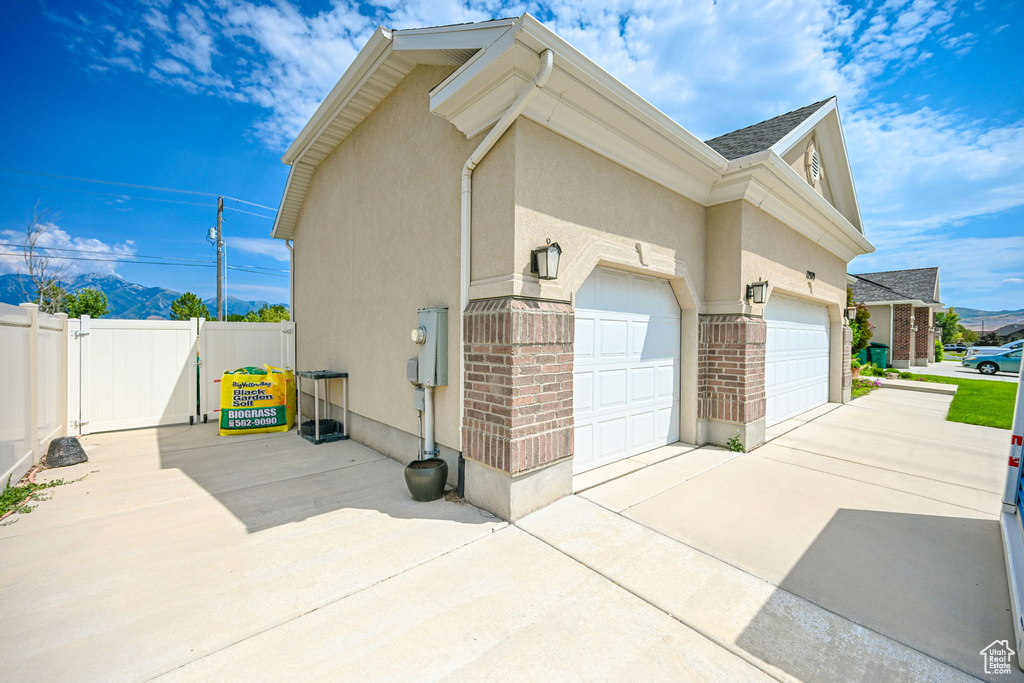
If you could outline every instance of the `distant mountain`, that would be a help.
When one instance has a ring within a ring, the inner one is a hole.
[[[960,324],[969,329],[992,331],[1004,325],[1015,323],[1024,323],[1024,309],[1012,310],[991,311],[968,308],[954,307],[960,318]]]
[[[83,274],[64,284],[65,288],[73,292],[85,288],[93,288],[107,295],[109,310],[105,318],[139,319],[158,318],[170,319],[170,304],[180,296],[179,292],[159,287],[149,287],[136,283],[129,282],[116,275]],[[15,305],[27,301],[26,292],[32,292],[31,280],[25,275],[8,274],[0,276],[0,302]],[[226,305],[228,314],[242,314],[269,304],[265,301],[248,301],[229,296]],[[211,298],[204,301],[210,310],[211,314],[215,314],[216,298]]]

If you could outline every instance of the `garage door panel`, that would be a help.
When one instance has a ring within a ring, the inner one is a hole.
[[[771,425],[827,402],[828,398],[829,346],[829,320],[826,306],[776,294],[771,297],[764,313],[767,329],[765,371],[766,411],[766,425]]]
[[[593,410],[594,380],[594,375],[593,371],[586,371],[574,373],[574,391],[573,396],[574,406],[574,410],[580,413],[587,413]]]
[[[649,367],[641,367],[629,370],[631,389],[629,396],[631,403],[652,401],[655,397],[655,368]]]
[[[576,296],[576,320],[577,340],[575,378],[578,386],[574,389],[576,434],[574,470],[580,472],[678,440],[680,315],[671,288],[666,281],[607,269],[596,269]],[[581,337],[592,339],[594,344],[580,343]]]

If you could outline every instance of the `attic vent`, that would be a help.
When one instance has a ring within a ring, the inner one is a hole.
[[[818,152],[816,149],[812,151],[810,163],[810,174],[812,182],[816,182],[820,179],[821,166],[820,157]]]

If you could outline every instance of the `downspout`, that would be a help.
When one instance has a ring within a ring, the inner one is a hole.
[[[466,162],[463,168],[461,178],[461,231],[460,290],[459,404],[460,432],[464,414],[465,370],[465,327],[464,314],[469,302],[471,267],[472,193],[472,180],[473,172],[497,141],[525,109],[532,97],[545,86],[552,72],[554,55],[553,50],[547,49],[541,55],[541,65],[530,87],[524,89],[510,107],[488,133]],[[459,467],[458,494],[464,497],[464,460],[460,450]]]

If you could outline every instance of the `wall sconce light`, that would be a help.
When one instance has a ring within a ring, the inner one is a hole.
[[[816,273],[812,271],[806,271],[806,276],[807,280],[813,282],[816,278]]]
[[[856,319],[857,313],[857,306],[848,306],[845,310],[846,318],[851,321]]]
[[[531,256],[531,272],[537,275],[539,279],[548,280],[552,280],[557,279],[560,256],[562,251],[558,243],[551,243],[549,238],[546,246],[534,249]]]
[[[746,294],[746,298],[755,304],[764,304],[767,297],[768,285],[768,281],[758,281],[747,286]]]

